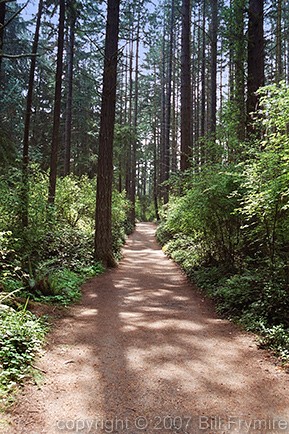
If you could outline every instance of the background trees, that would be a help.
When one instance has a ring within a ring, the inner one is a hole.
[[[154,218],[160,205],[168,202],[172,183],[177,174],[191,167],[196,175],[214,163],[223,165],[244,160],[251,147],[252,112],[257,106],[256,90],[265,83],[280,82],[282,78],[288,79],[288,39],[285,30],[289,17],[287,3],[280,1],[276,3],[253,0],[210,1],[200,0],[162,0],[153,5],[143,0],[120,5],[120,48],[117,68],[116,105],[113,168],[113,187],[124,192],[131,205],[126,228],[132,228],[136,218]],[[96,177],[102,100],[101,90],[105,37],[105,5],[87,0],[63,1],[57,9],[50,0],[43,1],[42,19],[36,56],[31,57],[33,35],[37,33],[35,28],[37,11],[19,2],[1,2],[1,121],[1,171],[18,166],[23,152],[28,162],[27,139],[29,139],[29,159],[43,170],[50,172],[49,202],[54,202],[58,177],[69,175]],[[31,100],[29,73],[32,64],[34,69],[34,94]],[[29,113],[29,124],[25,131],[25,144],[22,150],[25,112]],[[25,108],[27,96],[32,109]]]

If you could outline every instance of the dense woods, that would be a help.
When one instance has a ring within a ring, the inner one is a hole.
[[[166,252],[183,267],[187,274],[217,300],[220,311],[241,321],[246,327],[262,333],[264,345],[273,346],[284,358],[289,356],[288,318],[289,298],[289,216],[288,212],[289,148],[288,128],[289,110],[289,2],[285,0],[160,0],[152,3],[145,0],[95,2],[88,0],[71,0],[27,2],[0,0],[0,281],[1,297],[13,292],[24,299],[49,300],[67,303],[75,298],[78,283],[101,269],[100,261],[106,266],[114,266],[127,233],[131,232],[137,220],[160,220],[157,235]]]

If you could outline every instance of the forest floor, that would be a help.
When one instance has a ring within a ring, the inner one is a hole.
[[[57,321],[49,335],[44,354],[37,362],[38,368],[46,372],[41,382],[26,385],[11,413],[11,425],[2,431],[10,434],[99,433],[162,433],[258,433],[289,432],[289,375],[276,365],[268,352],[258,349],[253,335],[241,331],[239,327],[217,316],[212,303],[190,284],[178,267],[164,255],[154,238],[155,225],[141,222],[127,242],[123,252],[124,256],[119,267],[91,280],[84,285],[82,300]]]

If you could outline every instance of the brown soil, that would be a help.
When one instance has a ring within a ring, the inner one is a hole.
[[[155,225],[141,223],[124,248],[124,257],[119,267],[89,281],[83,288],[83,297],[80,303],[69,310],[69,314],[58,320],[49,336],[49,341],[44,355],[38,362],[38,367],[47,373],[39,386],[27,385],[13,410],[11,426],[4,432],[17,434],[92,433],[210,433],[285,432],[289,432],[289,376],[275,365],[267,352],[258,350],[254,338],[226,320],[218,318],[210,301],[206,300],[186,279],[177,266],[165,256],[154,239]]]

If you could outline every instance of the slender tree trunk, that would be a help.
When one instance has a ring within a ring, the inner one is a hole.
[[[177,74],[176,61],[174,61],[173,64],[173,77],[172,100],[172,142],[171,151],[172,155],[171,162],[171,168],[173,173],[177,171],[178,167],[177,161],[178,145],[177,135],[178,125],[178,121],[177,119],[178,115],[177,100],[178,102],[177,95]]]
[[[161,125],[160,148],[160,180],[161,184],[166,181],[166,161],[165,157],[166,151],[166,48],[166,43],[165,36],[166,32],[165,19],[164,17],[163,31],[162,42],[162,53],[161,76]],[[166,187],[162,185],[160,189],[160,193],[163,200],[165,196],[165,191]]]
[[[204,138],[205,132],[205,127],[206,107],[206,27],[205,29],[206,23],[206,17],[205,13],[206,9],[206,0],[203,0],[203,5],[202,28],[202,49],[201,72],[201,121],[200,136]],[[202,146],[202,156],[201,160],[203,164],[205,160],[205,152],[203,144]]]
[[[155,213],[157,221],[161,220],[160,219],[158,205],[158,191],[157,172],[157,141],[156,126],[154,126],[154,139],[153,137],[154,143],[154,163],[153,182],[153,191],[154,203]]]
[[[74,58],[75,33],[76,17],[76,6],[73,0],[72,0],[70,4],[70,13],[71,15],[70,20],[69,37],[67,51],[67,95],[66,108],[65,131],[65,144],[64,167],[64,176],[68,175],[70,174],[71,146],[72,120],[72,112],[73,90],[73,80]]]
[[[29,181],[28,177],[29,165],[29,142],[30,124],[32,112],[33,95],[35,75],[36,63],[36,56],[38,48],[40,29],[42,12],[43,8],[43,0],[39,0],[37,19],[36,24],[32,49],[32,55],[29,74],[28,90],[26,104],[26,109],[24,125],[23,151],[22,162],[22,195],[22,226],[27,227],[29,222],[28,221],[29,193]]]
[[[235,0],[234,6],[235,8],[234,14],[235,20],[235,29],[236,35],[234,55],[235,79],[235,88],[234,97],[236,102],[237,114],[237,137],[240,142],[244,141],[245,137],[246,118],[245,107],[245,70],[244,66],[245,60],[245,51],[244,28],[244,15],[246,3],[246,0]]]
[[[283,73],[282,54],[282,33],[281,29],[282,25],[282,12],[283,0],[278,0],[277,5],[277,10],[276,41],[276,80],[277,84],[283,77]]]
[[[191,0],[182,0],[182,34],[181,38],[182,42],[181,63],[181,170],[184,171],[190,167],[190,163],[189,159],[190,155],[191,139],[191,65],[190,34]]]
[[[231,40],[229,43],[229,72],[228,70],[229,75],[228,79],[229,95],[229,99],[232,101],[234,97],[234,87],[235,83],[234,68],[234,45]],[[233,9],[234,11],[235,4],[237,0],[230,0],[230,7],[231,15],[229,23],[230,30],[230,34],[233,35],[235,31],[234,22],[234,14],[232,14]]]
[[[251,119],[250,114],[256,110],[258,105],[258,97],[255,92],[264,84],[264,32],[263,27],[264,5],[264,0],[250,0],[249,5],[248,41],[248,70],[247,93],[247,113],[248,117],[247,124],[247,137],[251,134],[253,130],[252,120]]]
[[[175,0],[171,0],[171,8],[170,31],[169,51],[168,66],[167,86],[166,103],[166,111],[165,134],[164,159],[164,173],[165,181],[169,180],[170,164],[170,144],[171,122],[171,111],[172,106],[171,102],[172,92],[172,79],[173,57],[174,38],[175,10]],[[164,191],[164,203],[167,203],[169,199],[169,193],[168,186],[165,186]]]
[[[0,54],[1,54],[3,50],[4,36],[4,29],[6,10],[6,2],[2,2],[1,4],[0,2]],[[2,82],[2,56],[0,56],[0,85]]]
[[[115,116],[117,76],[118,45],[119,25],[119,16],[120,0],[108,0],[108,5],[105,44],[103,86],[100,121],[99,150],[97,180],[97,191],[95,221],[95,256],[96,260],[101,261],[105,266],[110,267],[115,266],[115,260],[113,255],[112,224],[112,195],[113,173],[113,147]]]
[[[218,0],[211,0],[212,17],[211,28],[211,108],[210,131],[211,135],[214,142],[216,138],[216,122],[217,100],[217,41],[218,19]],[[212,157],[214,162],[216,160],[216,156],[214,154]]]
[[[132,163],[131,190],[130,199],[132,205],[130,215],[130,220],[133,227],[135,226],[136,213],[135,209],[136,197],[136,170],[137,160],[136,156],[137,152],[137,136],[138,114],[138,107],[139,99],[138,101],[139,87],[139,56],[140,34],[140,9],[139,7],[137,23],[136,40],[135,66],[135,75],[134,92],[135,90],[134,107],[133,135],[132,152]]]
[[[157,84],[156,80],[157,74],[156,69],[156,65],[154,65],[154,71],[153,75],[154,79],[154,84],[153,113],[151,121],[151,124],[153,132],[153,194],[155,213],[157,221],[160,219],[159,214],[158,202],[159,194],[159,171],[160,167],[159,162],[159,156],[157,138],[157,97],[156,99],[157,91]]]
[[[201,105],[201,75],[200,70],[201,72],[202,50],[202,31],[199,25],[197,28],[197,33],[196,37],[198,50],[197,51],[197,58],[195,70],[195,110],[194,108],[195,114],[195,144],[196,142],[195,151],[195,163],[199,170],[201,163],[201,153],[202,153],[200,141],[201,121],[201,109],[200,111]],[[202,8],[200,3],[198,14],[198,23],[202,22],[201,21],[202,13]]]
[[[54,204],[55,200],[56,185],[57,173],[58,153],[59,145],[60,124],[62,88],[63,60],[64,38],[65,8],[65,0],[60,0],[59,26],[58,33],[58,40],[57,63],[55,81],[54,115],[53,122],[52,142],[51,151],[50,170],[49,185],[48,204]]]
[[[133,107],[133,44],[134,34],[132,29],[131,32],[131,36],[129,54],[129,75],[128,79],[129,93],[128,119],[128,123],[130,128],[130,138],[127,144],[126,172],[126,190],[128,199],[131,200],[132,190],[132,140],[132,136],[133,124],[132,126],[133,119],[133,115],[132,111]]]

